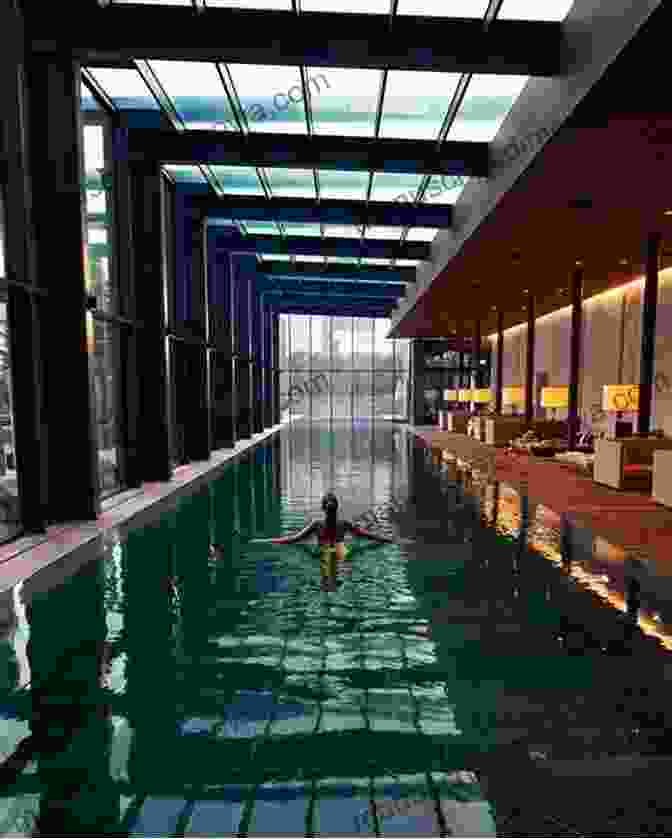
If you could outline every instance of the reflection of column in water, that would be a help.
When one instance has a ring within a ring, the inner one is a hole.
[[[38,821],[38,835],[113,835],[118,828],[120,813],[120,799],[110,776],[109,766],[112,734],[110,711],[101,687],[109,661],[104,603],[104,581],[102,563],[91,561],[62,585],[47,592],[30,591],[30,586],[23,586],[27,602],[26,614],[30,625],[30,638],[27,649],[32,678],[31,693],[33,716],[31,724],[42,791]],[[69,620],[63,618],[68,615],[77,617]]]

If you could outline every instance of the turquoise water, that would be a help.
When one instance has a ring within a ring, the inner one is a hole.
[[[622,660],[587,642],[586,621],[621,626],[569,587],[553,564],[524,547],[521,518],[508,530],[483,518],[493,497],[469,484],[463,476],[433,467],[413,437],[386,424],[295,426],[226,466],[220,477],[178,502],[144,527],[111,536],[101,557],[41,584],[39,575],[2,596],[2,750],[6,757],[24,740],[25,759],[0,778],[0,834],[41,831],[43,835],[494,835],[493,811],[473,774],[485,758],[512,743],[562,756],[594,750],[628,751],[633,723],[629,708],[619,709],[619,697],[638,680],[645,657],[629,663],[625,683]],[[254,544],[248,540],[293,531],[320,514],[320,496],[331,488],[341,498],[341,515],[416,541],[382,546],[357,539],[349,559],[326,573],[310,546]]]

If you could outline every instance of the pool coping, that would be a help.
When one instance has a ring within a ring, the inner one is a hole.
[[[236,443],[234,448],[216,450],[207,461],[199,461],[176,467],[170,481],[144,482],[141,487],[127,490],[101,501],[101,512],[95,520],[66,522],[47,527],[46,533],[27,535],[0,546],[0,592],[5,591],[60,561],[65,561],[75,553],[87,548],[99,551],[101,542],[109,531],[121,527],[138,526],[141,518],[154,518],[164,506],[181,494],[191,492],[200,484],[212,479],[218,471],[229,462],[275,434],[298,418],[287,417],[277,424]],[[84,562],[92,552],[85,550]]]

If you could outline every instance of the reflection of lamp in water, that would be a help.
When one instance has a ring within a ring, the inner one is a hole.
[[[632,423],[624,422],[621,421],[623,412],[638,411],[639,405],[639,385],[605,385],[603,388],[602,403],[602,409],[607,412],[616,412],[615,437],[623,436],[632,431]]]
[[[558,408],[567,408],[569,403],[569,390],[568,386],[556,386],[552,387],[543,387],[541,393],[541,407],[553,410],[553,418],[556,419],[556,413]]]

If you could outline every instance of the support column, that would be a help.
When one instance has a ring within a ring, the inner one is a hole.
[[[189,274],[189,286],[187,292],[190,303],[189,317],[186,323],[195,342],[182,345],[185,352],[184,379],[180,384],[185,434],[185,452],[188,459],[194,461],[208,460],[210,456],[210,426],[207,366],[207,350],[205,344],[207,337],[207,271],[206,262],[205,223],[202,218],[196,218],[191,221],[191,270]]]
[[[655,355],[656,320],[658,289],[658,280],[662,237],[659,232],[648,234],[645,245],[645,281],[643,295],[641,338],[639,405],[637,424],[638,434],[643,435],[649,433],[651,424]]]
[[[500,308],[497,313],[497,351],[496,372],[495,395],[495,410],[497,414],[501,414],[502,408],[503,369],[504,345],[504,313]]]
[[[26,90],[24,80],[25,67],[23,22],[19,12],[6,3],[0,5],[0,29],[6,42],[0,54],[0,70],[3,80],[0,90],[0,109],[3,119],[6,178],[3,192],[6,268],[8,278],[25,284],[26,289],[10,285],[7,291],[10,359],[21,359],[21,374],[11,376],[14,433],[21,522],[27,532],[44,532],[47,495],[46,463],[47,459],[46,441],[42,436],[43,411],[41,383],[43,350],[40,345],[39,297],[28,289],[37,287],[34,230],[32,226],[28,127],[25,109]]]
[[[143,327],[138,330],[138,370],[140,387],[138,440],[140,473],[143,481],[167,481],[172,476],[168,419],[165,319],[163,262],[165,244],[162,225],[161,177],[158,163],[146,161],[131,166],[131,193],[134,277],[136,294],[136,313]]]
[[[274,388],[273,360],[272,310],[270,304],[262,303],[262,338],[264,350],[264,427],[267,428],[274,426],[273,410]]]
[[[527,343],[526,366],[525,409],[525,419],[526,423],[531,423],[534,416],[534,365],[535,331],[534,302],[533,294],[529,292],[527,304]]]
[[[253,400],[252,406],[253,410],[253,433],[259,433],[263,431],[263,354],[261,338],[261,305],[260,294],[256,287],[256,283],[252,283],[252,294],[251,338],[253,360],[252,365]]]
[[[234,323],[233,290],[231,271],[231,261],[229,253],[218,254],[216,248],[217,237],[213,229],[208,229],[206,235],[206,246],[208,269],[208,343],[214,348],[210,350],[210,407],[211,413],[210,424],[213,449],[233,448],[235,444],[236,414],[234,357]]]
[[[273,425],[279,424],[281,420],[280,401],[280,371],[279,367],[280,359],[279,322],[279,314],[272,308],[271,320],[272,328],[272,358],[273,380]]]
[[[571,321],[570,354],[569,401],[568,412],[568,444],[570,452],[575,449],[580,428],[579,399],[579,390],[581,359],[582,325],[583,267],[578,264],[572,274],[570,291],[572,308]]]
[[[411,386],[409,390],[410,404],[409,416],[413,424],[418,425],[423,425],[425,420],[424,397],[424,346],[422,341],[415,339],[411,342],[410,350],[411,354]]]
[[[251,437],[253,433],[251,355],[251,334],[250,330],[251,310],[251,286],[256,269],[256,261],[253,255],[237,255],[233,255],[233,280],[235,284],[237,324],[236,392],[237,396],[237,437],[242,439]]]
[[[82,131],[80,107],[80,67],[69,54],[33,55],[27,63],[26,86],[28,91],[29,147],[32,194],[33,250],[26,258],[35,260],[38,285],[49,292],[49,298],[40,304],[40,325],[43,368],[43,405],[41,436],[46,442],[47,496],[47,516],[49,521],[94,519],[100,510],[95,413],[90,380],[86,336],[85,259],[85,216],[84,195],[81,182],[83,166]],[[35,349],[15,359],[32,358]],[[17,306],[13,305],[13,316],[19,315]]]

